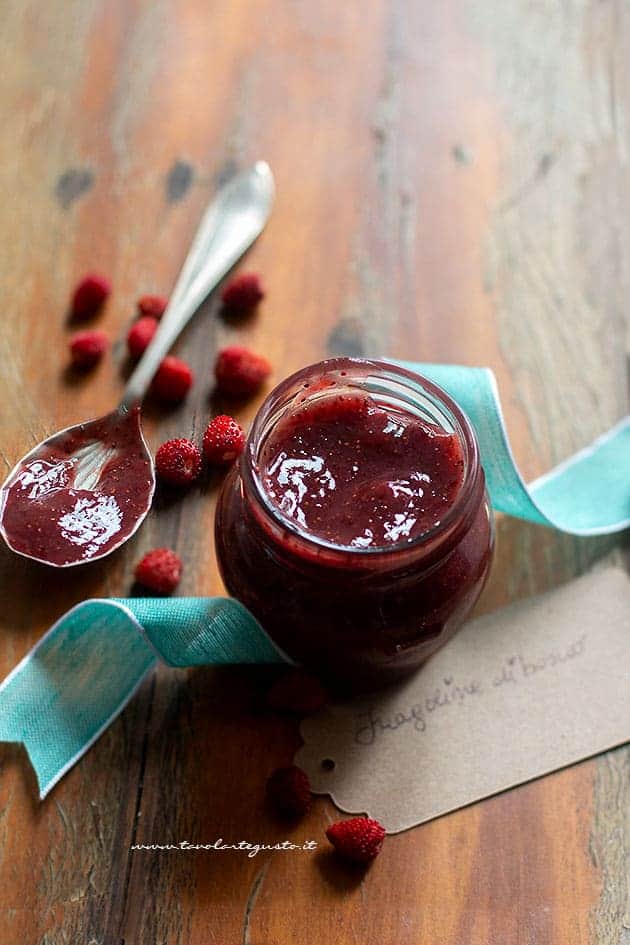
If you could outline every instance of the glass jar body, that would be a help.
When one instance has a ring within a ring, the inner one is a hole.
[[[226,589],[252,612],[277,645],[291,657],[344,689],[386,684],[414,670],[458,629],[478,598],[489,571],[493,547],[493,528],[482,469],[478,462],[474,434],[456,406],[430,382],[380,363],[338,359],[300,371],[269,396],[255,421],[246,450],[225,481],[219,501],[216,519],[216,547]],[[344,382],[361,386],[366,371],[383,376],[383,390],[392,374],[410,378],[451,417],[465,443],[468,466],[461,494],[443,526],[410,544],[370,550],[331,546],[299,532],[266,505],[257,474],[257,458],[265,430],[295,402],[292,393],[324,372],[326,376],[343,375]]]

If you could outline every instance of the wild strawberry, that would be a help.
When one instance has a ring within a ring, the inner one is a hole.
[[[185,398],[193,382],[193,373],[187,363],[173,356],[166,356],[162,362],[152,382],[152,391],[157,398],[169,403],[177,403]]]
[[[167,441],[160,446],[156,453],[155,460],[155,465],[158,476],[164,481],[170,484],[179,486],[188,485],[198,477],[201,469],[201,454],[195,443],[185,438],[179,438]]]
[[[231,279],[222,290],[221,297],[224,306],[235,314],[245,314],[253,309],[264,297],[265,293],[258,273],[251,272],[240,274]]]
[[[159,548],[148,552],[140,561],[135,568],[135,578],[138,583],[159,594],[170,594],[176,587],[180,580],[183,566],[180,558],[176,553],[166,548]]]
[[[102,305],[111,292],[111,285],[108,279],[101,275],[94,273],[85,276],[77,285],[73,293],[71,304],[71,310],[74,317],[79,318],[85,318],[95,314]]]
[[[108,337],[104,332],[96,330],[88,330],[75,333],[70,339],[69,345],[72,364],[76,367],[85,369],[93,367],[103,356],[109,345]]]
[[[208,462],[212,464],[225,465],[230,463],[242,452],[245,442],[245,432],[235,419],[226,415],[219,415],[210,422],[204,434],[203,441],[203,449]]]
[[[266,700],[267,704],[274,709],[300,715],[312,714],[320,710],[328,701],[328,694],[317,678],[300,669],[293,669],[286,672],[276,680],[267,693]]]
[[[157,318],[146,316],[137,320],[130,328],[127,335],[127,345],[129,353],[132,358],[139,358],[144,352],[153,338],[158,326]]]
[[[219,353],[215,366],[215,375],[218,389],[223,393],[234,396],[245,396],[253,394],[257,391],[271,372],[271,365],[267,359],[241,346],[230,346]]]
[[[149,294],[143,296],[138,299],[137,304],[138,311],[141,316],[148,316],[159,320],[163,314],[168,304],[168,299],[162,296]]]
[[[326,831],[326,836],[337,852],[343,859],[355,863],[367,863],[374,859],[381,850],[385,834],[384,828],[378,821],[363,817],[356,817],[349,820],[341,821],[331,825]]]
[[[290,818],[302,817],[310,810],[312,802],[310,783],[307,775],[301,768],[292,765],[276,769],[267,780],[266,787],[266,794],[269,801],[278,813]]]

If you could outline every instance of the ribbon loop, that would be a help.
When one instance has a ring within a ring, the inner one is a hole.
[[[257,663],[272,663],[282,661],[279,652],[253,616],[242,604],[231,598],[178,598],[169,600],[145,598],[137,598],[132,600],[118,600],[119,605],[126,607],[162,661],[174,667],[186,667],[211,664],[216,665]]]
[[[36,774],[41,799],[82,756],[123,709],[159,656],[171,666],[249,663],[278,663],[284,660],[253,616],[237,600],[221,598],[199,598],[161,599],[135,598],[127,600],[90,600],[78,604],[57,621],[0,686],[0,741],[23,743]]]
[[[476,431],[490,498],[494,509],[515,517],[554,528],[577,536],[591,536],[615,533],[630,527],[630,416],[627,416],[605,434],[527,487],[518,470],[507,435],[495,377],[491,370],[485,368],[400,362],[404,366],[425,376],[443,388],[459,405],[467,415]]]

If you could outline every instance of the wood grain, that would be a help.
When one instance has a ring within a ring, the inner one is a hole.
[[[511,435],[524,473],[531,478],[584,444],[626,412],[630,227],[624,199],[629,190],[630,10],[619,0],[440,2],[228,0],[52,0],[47,4],[10,0],[3,5],[0,161],[3,309],[0,334],[2,458],[6,469],[44,434],[115,404],[124,380],[124,335],[140,292],[169,291],[204,203],[234,168],[264,156],[275,170],[279,196],[271,223],[247,263],[264,273],[269,292],[258,316],[240,325],[226,323],[210,300],[177,345],[196,370],[197,382],[188,403],[167,414],[149,407],[145,426],[153,445],[173,434],[200,433],[212,407],[210,369],[217,346],[236,338],[269,354],[276,378],[330,353],[375,354],[488,365],[497,373]],[[34,778],[18,748],[0,745],[0,910],[3,945],[81,943],[108,945],[315,942],[453,945],[618,945],[630,942],[628,749],[586,762],[388,840],[380,860],[362,877],[344,871],[327,853],[258,855],[130,851],[132,843],[285,840],[287,829],[271,821],[261,802],[266,775],[291,758],[298,741],[293,723],[252,710],[262,673],[203,669],[188,673],[159,670],[88,755],[40,806],[35,800]],[[106,561],[62,577],[1,552],[0,676],[8,671],[61,612],[85,596],[127,593],[134,560],[155,543],[174,545],[187,560],[181,594],[220,592],[211,534],[217,481],[209,481],[177,503],[162,503],[131,544]],[[561,582],[617,547],[609,540],[581,541],[503,518],[498,524],[499,554],[481,609],[489,609]],[[80,384],[63,370],[67,301],[74,279],[92,267],[109,273],[116,289],[99,323],[118,340],[111,358]],[[337,812],[320,799],[290,839],[319,839]],[[258,404],[251,402],[239,414],[249,422]]]

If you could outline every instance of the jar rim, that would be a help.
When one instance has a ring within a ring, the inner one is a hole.
[[[331,556],[341,556],[344,560],[365,561],[404,555],[440,541],[443,536],[447,536],[465,513],[476,484],[480,468],[477,438],[470,422],[463,410],[441,387],[422,375],[385,360],[350,357],[335,357],[310,364],[291,374],[277,385],[268,395],[260,407],[251,426],[241,458],[241,475],[267,517],[278,527],[289,532],[295,541]],[[427,397],[449,419],[465,450],[463,479],[452,504],[438,523],[410,540],[372,547],[359,547],[334,543],[304,529],[283,514],[271,501],[264,488],[258,464],[259,451],[269,430],[268,424],[277,406],[281,414],[291,399],[283,404],[282,398],[304,390],[304,382],[314,375],[321,376],[337,373],[347,385],[351,383],[353,370],[357,379],[362,373],[363,379],[377,374],[393,383],[398,383],[413,393]]]

